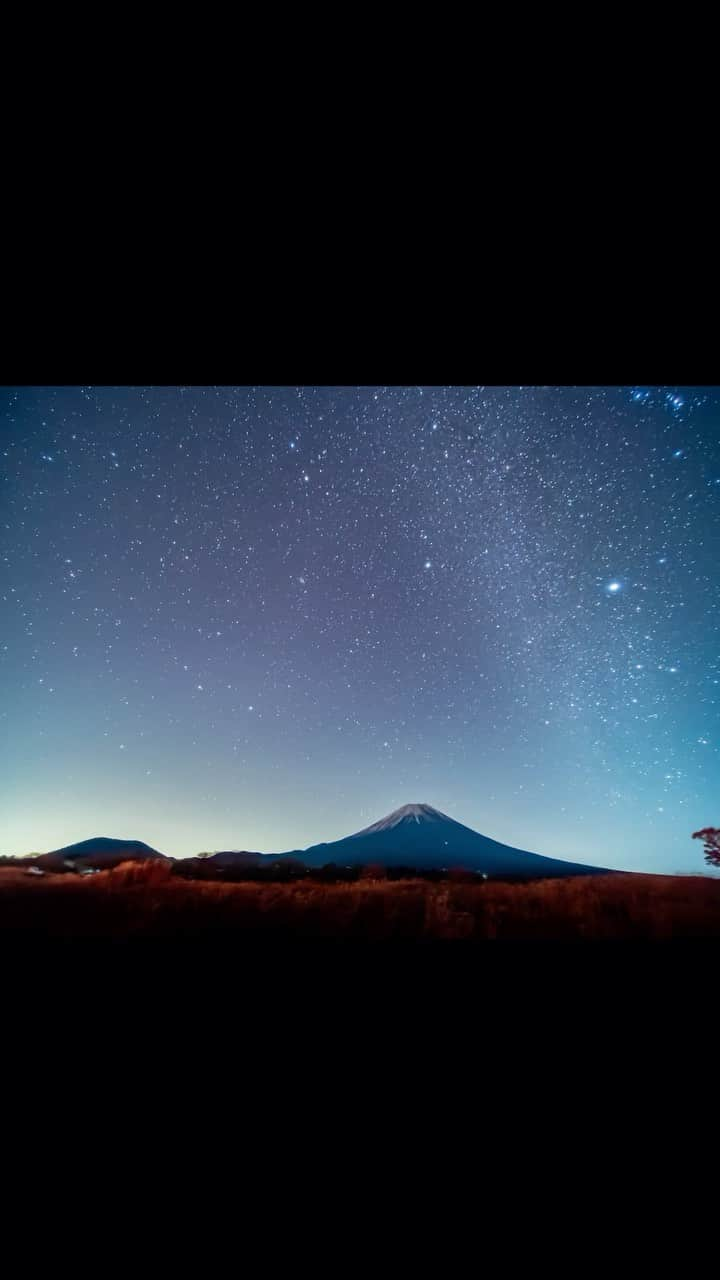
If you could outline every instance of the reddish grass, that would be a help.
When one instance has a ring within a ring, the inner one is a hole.
[[[429,941],[578,940],[720,938],[720,879],[619,874],[519,883],[364,879],[352,883],[320,883],[310,880],[288,883],[189,881],[173,875],[171,863],[128,863],[87,877],[49,875],[35,879],[14,868],[0,868],[0,936],[39,933],[45,938],[230,937],[234,940],[307,939],[382,941],[404,940]]]

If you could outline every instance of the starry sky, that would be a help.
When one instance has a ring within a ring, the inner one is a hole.
[[[42,851],[97,835],[140,839],[173,856],[230,848],[281,851],[346,836],[406,802],[426,802],[494,839],[539,853],[643,872],[705,871],[694,829],[720,823],[720,387],[422,386],[66,387],[0,388],[2,578],[0,854]]]

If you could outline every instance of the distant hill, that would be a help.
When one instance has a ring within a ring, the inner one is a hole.
[[[212,863],[215,867],[219,868],[260,865],[266,860],[266,856],[258,852],[246,851],[218,851],[209,858],[204,860]]]
[[[376,863],[387,867],[406,866],[422,869],[464,868],[494,877],[517,879],[558,877],[606,873],[608,869],[555,859],[516,849],[493,840],[457,822],[429,805],[420,803],[404,805],[377,822],[355,834],[333,842],[319,844],[302,851],[296,850],[277,857],[298,859],[309,866],[320,866],[330,863],[351,866]]]
[[[90,866],[108,868],[125,861],[135,861],[149,859],[166,859],[166,856],[141,841],[127,840],[102,837],[95,837],[36,856],[31,860],[35,865],[48,870],[61,866],[66,862],[73,862],[80,867]]]
[[[257,852],[237,850],[233,851],[220,851],[179,859],[175,864],[175,871],[179,876],[200,879],[227,878],[243,878],[244,874],[254,868],[265,865],[272,860]]]

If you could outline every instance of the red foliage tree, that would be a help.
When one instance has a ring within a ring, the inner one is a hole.
[[[693,834],[692,838],[699,838],[703,840],[704,846],[705,861],[711,865],[720,867],[720,828],[707,827],[698,831]]]

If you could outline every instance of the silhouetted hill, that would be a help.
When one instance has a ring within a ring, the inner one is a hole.
[[[212,855],[210,859],[204,859],[211,862],[218,868],[242,866],[254,866],[261,865],[264,860],[264,855],[258,852],[248,851],[218,851]]]
[[[102,837],[96,837],[60,848],[38,856],[31,860],[34,864],[46,869],[60,867],[66,862],[72,862],[79,866],[93,866],[107,868],[125,861],[136,861],[148,859],[166,859],[166,856],[141,841],[127,840]]]
[[[607,869],[554,859],[510,847],[489,838],[459,823],[427,804],[408,804],[365,829],[346,838],[277,856],[298,859],[310,866],[320,866],[330,863],[346,866],[365,865],[376,863],[387,867],[406,866],[418,868],[462,868],[501,878],[543,878],[607,873]]]
[[[184,878],[205,880],[214,878],[237,879],[250,875],[270,861],[258,852],[236,850],[219,852],[178,859],[174,864],[174,873]]]

